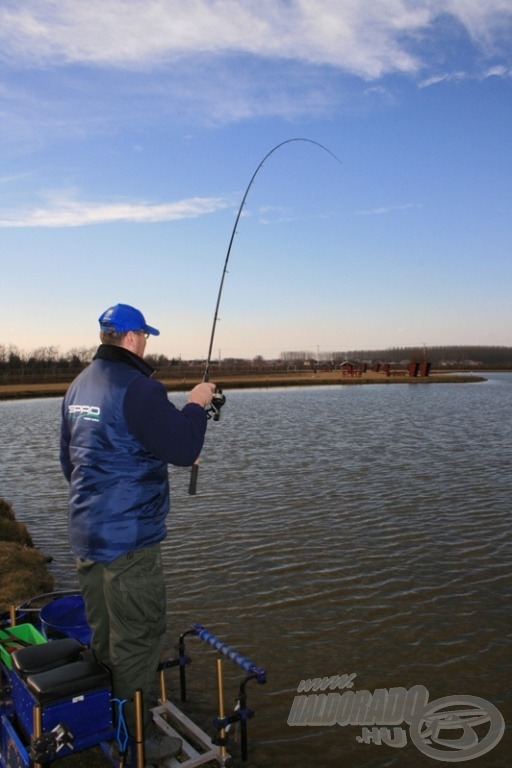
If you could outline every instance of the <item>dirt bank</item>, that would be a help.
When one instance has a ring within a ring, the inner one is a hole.
[[[54,576],[48,571],[48,563],[51,558],[34,547],[32,540],[25,525],[17,521],[11,506],[6,500],[0,498],[0,582],[2,586],[0,597],[0,610],[7,610],[10,605],[18,605],[35,595],[51,591],[54,585]]]
[[[212,379],[223,389],[269,388],[274,387],[379,384],[415,384],[460,383],[486,381],[483,376],[467,373],[452,374],[434,373],[427,377],[408,378],[402,371],[389,376],[370,371],[360,376],[343,376],[340,371],[326,372],[293,372],[233,375],[212,375]],[[0,400],[7,400],[52,397],[62,397],[69,386],[69,382],[38,384],[0,384]],[[160,379],[168,391],[188,391],[201,379],[189,376],[185,378],[167,379]]]

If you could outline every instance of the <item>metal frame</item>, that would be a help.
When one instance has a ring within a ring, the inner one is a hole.
[[[166,768],[194,768],[215,760],[220,766],[224,766],[230,757],[227,753],[224,758],[221,754],[221,748],[213,744],[211,738],[171,702],[167,700],[152,710],[154,720],[157,726],[168,735],[180,738],[182,742],[182,752],[186,756],[186,760],[179,760],[175,758],[171,758],[165,762]],[[177,724],[179,731],[174,728],[171,723]],[[195,746],[190,742],[194,742]]]

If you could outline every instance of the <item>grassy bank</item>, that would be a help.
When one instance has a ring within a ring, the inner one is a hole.
[[[436,372],[427,377],[409,378],[401,371],[388,376],[370,371],[360,376],[346,377],[339,371],[314,373],[310,372],[293,371],[281,373],[229,375],[221,375],[216,382],[223,389],[265,388],[297,386],[316,386],[382,384],[422,384],[484,382],[486,377],[470,373],[448,374]],[[0,400],[7,400],[52,397],[62,397],[69,386],[69,382],[56,382],[58,383],[8,384],[0,385]],[[168,391],[188,391],[200,378],[160,379]]]

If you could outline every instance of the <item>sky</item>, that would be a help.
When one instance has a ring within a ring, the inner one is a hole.
[[[0,0],[0,346],[29,351],[54,345],[61,353],[98,344],[98,315],[118,302],[135,305],[162,334],[148,342],[147,352],[186,359],[206,358],[220,283],[233,233],[211,357],[277,358],[286,351],[312,350],[321,358],[332,351],[459,345],[512,345],[512,0],[113,0]],[[236,231],[233,226],[249,186]]]

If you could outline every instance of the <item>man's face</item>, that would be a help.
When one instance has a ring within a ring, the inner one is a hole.
[[[135,354],[142,358],[144,355],[148,335],[143,331],[129,331],[124,338],[123,346]]]
[[[147,341],[148,336],[149,335],[142,331],[135,332],[136,340],[136,354],[141,357],[143,357]]]

